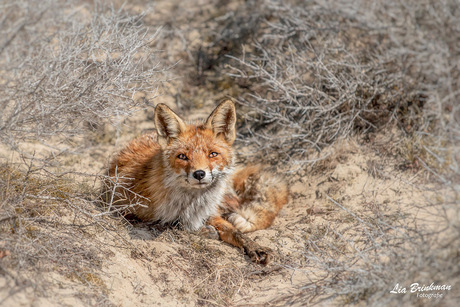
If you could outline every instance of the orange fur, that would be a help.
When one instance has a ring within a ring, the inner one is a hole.
[[[236,116],[233,102],[226,100],[215,109],[204,123],[187,124],[181,118],[165,105],[159,104],[155,111],[155,122],[158,134],[145,135],[135,139],[116,155],[110,164],[107,178],[104,182],[103,199],[105,203],[120,210],[124,215],[131,215],[143,221],[157,221],[163,223],[176,223],[188,230],[198,230],[206,222],[215,228],[222,240],[245,251],[253,261],[266,264],[269,259],[270,250],[260,246],[243,235],[243,232],[252,231],[269,227],[282,207],[288,200],[288,188],[282,180],[276,180],[260,166],[250,166],[237,170],[233,175],[234,163],[234,155],[231,147],[236,136],[235,128]]]

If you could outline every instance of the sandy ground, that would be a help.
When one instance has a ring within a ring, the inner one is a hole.
[[[84,306],[95,302],[84,297],[84,293],[89,289],[104,295],[106,301],[100,303],[118,306],[186,306],[206,304],[225,305],[281,305],[282,298],[302,293],[302,286],[320,281],[325,272],[308,264],[305,254],[307,250],[304,239],[321,233],[332,238],[334,233],[325,232],[332,225],[338,233],[346,230],[351,224],[353,217],[349,212],[357,212],[373,206],[383,206],[386,215],[397,215],[411,206],[418,198],[422,203],[428,196],[416,188],[414,182],[423,179],[420,173],[397,170],[396,160],[389,158],[387,153],[372,149],[354,140],[350,140],[329,148],[330,156],[311,169],[292,172],[279,164],[275,176],[284,176],[290,183],[291,198],[271,228],[248,234],[256,241],[273,249],[277,256],[274,262],[265,268],[254,264],[238,250],[220,241],[206,238],[198,234],[172,229],[158,229],[151,225],[124,225],[119,222],[114,230],[103,232],[91,231],[94,253],[98,255],[101,263],[97,278],[87,278],[83,284],[71,275],[48,272],[41,274],[39,283],[45,286],[46,292],[34,290],[32,284],[25,285],[15,293],[8,293],[8,297],[2,301],[2,306]],[[110,152],[114,152],[132,137],[153,128],[150,110],[127,120],[120,134],[121,138],[105,144],[96,144],[74,157],[68,157],[80,171],[91,173],[95,169],[103,169]],[[210,112],[210,108],[203,108],[194,116],[201,117]],[[236,152],[244,152],[245,148],[236,144]],[[293,304],[301,306],[308,302],[302,300]],[[63,216],[64,220],[71,221],[72,216]],[[1,276],[0,283],[7,282]]]

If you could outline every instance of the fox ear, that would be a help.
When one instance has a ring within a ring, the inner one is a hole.
[[[236,121],[236,116],[235,107],[233,101],[227,99],[219,104],[215,109],[210,115],[206,121],[205,126],[213,131],[217,137],[222,136],[228,144],[232,145],[236,137],[236,131],[235,127]]]
[[[154,121],[157,131],[158,137],[158,141],[159,145],[163,148],[167,146],[171,139],[178,137],[180,133],[186,129],[186,126],[183,120],[167,106],[164,104],[158,104],[155,109]]]

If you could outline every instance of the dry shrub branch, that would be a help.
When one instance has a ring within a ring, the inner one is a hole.
[[[134,103],[133,96],[136,92],[154,93],[164,77],[153,47],[156,33],[143,24],[143,15],[134,15],[97,3],[93,9],[86,5],[78,5],[65,1],[42,1],[35,3],[28,1],[4,1],[2,6],[0,35],[2,78],[0,85],[2,110],[0,117],[0,138],[2,142],[15,146],[18,142],[26,140],[47,140],[53,136],[63,137],[81,134],[90,126],[97,126],[131,114],[137,109],[147,107],[142,103]]]
[[[108,289],[101,276],[102,259],[107,256],[106,251],[95,248],[98,244],[95,234],[101,231],[114,238],[115,245],[133,247],[117,233],[124,228],[120,222],[101,215],[90,199],[95,195],[94,183],[100,170],[96,169],[93,173],[75,172],[73,165],[64,164],[61,155],[82,146],[79,142],[72,142],[72,138],[86,136],[94,129],[103,128],[106,124],[119,125],[123,119],[137,111],[151,105],[148,100],[134,100],[134,95],[140,92],[154,98],[158,88],[165,79],[165,70],[160,66],[155,45],[157,30],[145,25],[143,14],[138,15],[98,2],[93,5],[68,1],[0,1],[0,8],[0,143],[19,153],[22,160],[2,160],[0,166],[0,249],[14,256],[5,258],[0,264],[0,272],[7,282],[2,285],[10,295],[25,288],[31,288],[41,296],[47,296],[53,283],[42,274],[53,272],[65,277],[61,282],[88,286],[81,300],[90,305],[111,305],[107,299]],[[36,144],[44,145],[46,150],[35,151]],[[0,303],[9,297],[1,297]]]
[[[239,49],[234,47],[229,75],[250,91],[240,99],[246,113],[244,140],[249,143],[256,143],[261,152],[273,152],[275,156],[298,163],[313,162],[322,149],[340,139],[356,134],[367,134],[397,127],[404,137],[414,137],[418,141],[430,139],[428,146],[439,147],[444,139],[450,143],[459,141],[459,129],[460,111],[455,99],[458,94],[459,71],[457,54],[460,31],[458,24],[459,13],[454,1],[392,1],[383,3],[320,1],[311,2],[299,1],[274,2],[270,1],[257,1],[258,10],[249,4],[237,14],[228,14],[227,19],[252,22],[254,31],[248,36],[244,27],[230,26],[220,32],[229,42],[233,36],[243,38]]]

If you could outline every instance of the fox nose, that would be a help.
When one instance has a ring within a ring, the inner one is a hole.
[[[202,180],[206,175],[205,171],[201,170],[198,170],[193,173],[193,177],[198,180]]]

